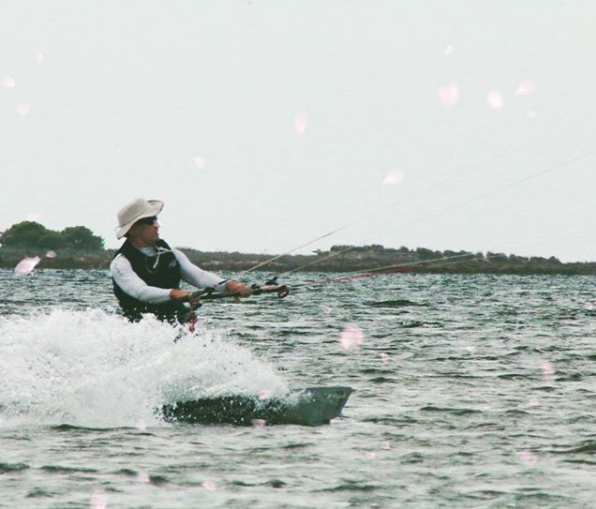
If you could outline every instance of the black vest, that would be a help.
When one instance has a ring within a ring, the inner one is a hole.
[[[126,257],[131,264],[133,270],[147,285],[165,289],[178,289],[180,285],[180,267],[175,256],[171,251],[152,256],[145,255],[127,240],[117,252],[116,257],[120,254]],[[153,313],[158,319],[173,322],[177,321],[178,313],[186,309],[178,300],[171,300],[161,304],[151,304],[138,300],[127,294],[113,281],[114,292],[125,315],[130,321],[139,321],[144,313]],[[163,239],[155,243],[155,247],[171,249]]]

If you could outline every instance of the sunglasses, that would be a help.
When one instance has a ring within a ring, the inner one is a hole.
[[[136,224],[134,225],[145,225],[152,226],[156,225],[159,226],[159,224],[157,216],[153,216],[151,217],[143,218],[134,223]]]

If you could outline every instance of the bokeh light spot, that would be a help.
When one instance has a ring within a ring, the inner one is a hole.
[[[544,381],[548,382],[552,382],[556,379],[554,377],[555,371],[555,369],[554,364],[549,361],[541,361],[540,365],[542,372]]]
[[[14,79],[12,77],[8,76],[3,78],[2,83],[3,86],[8,89],[17,87],[16,86],[16,83]]]
[[[92,494],[91,501],[91,509],[106,509],[108,506],[108,495],[105,493],[100,491],[96,491]]]
[[[529,451],[525,450],[522,450],[517,452],[518,457],[523,464],[527,467],[531,467],[535,466],[538,460],[537,456],[533,453]]]
[[[444,50],[443,53],[445,56],[450,56],[454,54],[455,49],[453,45],[447,45]]]
[[[198,156],[193,158],[195,164],[198,168],[202,169],[206,167],[207,162],[205,158],[200,156]]]
[[[26,116],[30,113],[31,109],[31,105],[27,103],[22,103],[18,105],[16,109],[18,114],[22,116]]]
[[[496,90],[492,90],[487,93],[486,99],[488,106],[492,109],[502,109],[504,106],[504,101],[502,96],[500,92]]]
[[[139,473],[137,476],[137,482],[144,484],[148,484],[150,483],[150,479],[149,475],[145,472],[139,472]]]
[[[403,171],[397,170],[391,170],[386,176],[383,182],[383,185],[387,185],[391,186],[396,185],[403,181],[405,175]]]
[[[356,325],[351,324],[347,326],[342,332],[340,336],[340,344],[343,349],[348,350],[352,350],[362,345],[364,341],[364,336],[362,330]]]
[[[445,86],[438,89],[438,97],[441,104],[446,107],[453,107],[457,105],[460,99],[460,89],[456,82],[451,82]]]
[[[534,81],[525,81],[520,84],[517,89],[515,93],[516,96],[523,96],[528,95],[536,91],[536,85]]]
[[[295,130],[298,135],[303,135],[306,130],[308,126],[308,117],[305,112],[298,112],[295,117]]]

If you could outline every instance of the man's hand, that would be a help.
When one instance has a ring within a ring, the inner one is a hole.
[[[227,292],[234,293],[238,293],[242,297],[249,297],[253,292],[250,287],[237,281],[231,280],[225,283],[225,287]]]
[[[173,300],[179,300],[185,302],[189,302],[191,309],[195,309],[199,306],[200,300],[200,295],[192,299],[190,297],[194,293],[186,290],[174,289],[170,290],[170,298]]]
[[[170,297],[172,300],[176,300],[187,301],[191,294],[191,292],[186,290],[177,289],[174,289],[170,290]]]

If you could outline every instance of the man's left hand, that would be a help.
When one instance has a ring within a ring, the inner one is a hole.
[[[225,283],[225,287],[227,292],[234,293],[238,293],[240,297],[249,297],[253,292],[250,287],[237,281],[231,280]]]

